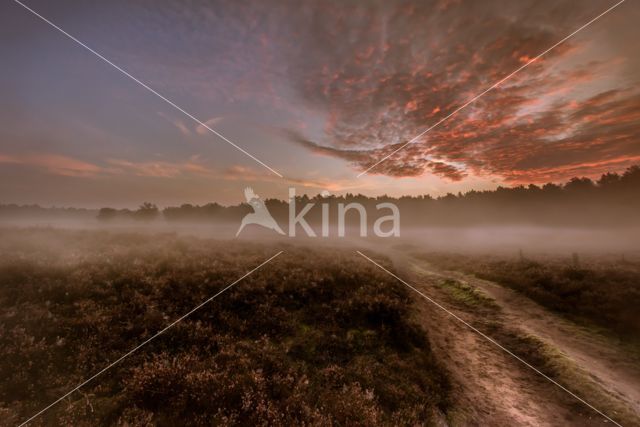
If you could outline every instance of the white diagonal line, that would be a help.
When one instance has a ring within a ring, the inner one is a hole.
[[[562,44],[575,35],[626,1],[627,0],[621,0],[561,40],[526,63],[479,94],[470,99],[452,112],[428,128],[418,135],[402,145],[357,175],[358,178],[367,173],[372,169],[410,144],[414,142],[474,102],[487,93],[496,88],[503,83],[558,46]]]
[[[22,427],[82,387],[111,368],[136,351],[175,325],[180,322],[193,313],[198,310],[229,289],[283,253],[283,251],[281,251],[276,254],[248,272],[241,277],[198,305],[194,308],[149,338],[144,341],[98,372],[84,381],[68,392],[20,424],[19,427]]]
[[[188,117],[240,151],[269,170],[276,175],[282,178],[283,176],[278,172],[233,142],[217,131],[213,129],[205,123],[200,120],[169,99],[150,87],[146,84],[87,45],[52,22],[18,0],[12,0],[52,27],[108,64],[135,82],[167,103]]]
[[[476,328],[419,290],[359,251],[355,251],[361,256],[405,285],[442,310],[481,336],[485,339],[516,359],[520,362],[558,387],[569,394],[573,397],[601,415],[607,420],[620,427],[622,427],[619,423],[615,421],[598,409],[565,387],[542,372],[512,352],[493,339]]]

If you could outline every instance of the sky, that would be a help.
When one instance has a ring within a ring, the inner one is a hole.
[[[359,174],[616,3],[608,0],[562,1],[289,1],[150,1],[24,0],[26,5],[149,86],[283,176],[280,177],[54,29],[12,0],[0,3],[0,203],[90,207],[135,207],[145,200],[162,206],[214,202],[233,204],[243,201],[243,188],[250,185],[261,197],[286,199],[288,186],[300,193],[360,193],[368,195],[436,195],[532,183],[563,182],[575,176],[597,177],[604,172],[619,172],[640,161],[640,55],[640,3],[630,0],[624,3],[358,178]]]

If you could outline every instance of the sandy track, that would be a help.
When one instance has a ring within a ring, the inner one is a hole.
[[[539,337],[566,355],[585,371],[608,393],[623,401],[636,413],[640,415],[640,360],[627,353],[616,343],[585,328],[578,327],[573,323],[550,312],[529,299],[510,289],[505,288],[494,283],[458,273],[453,273],[454,277],[483,291],[497,301],[502,308],[509,323],[516,325],[529,333]]]
[[[594,393],[586,395],[580,390],[574,390],[570,384],[562,384],[617,421],[624,420],[623,426],[640,425],[638,406],[640,387],[639,364],[610,342],[551,313],[523,296],[495,284],[455,272],[439,271],[420,261],[409,259],[403,254],[389,254],[394,262],[395,267],[408,282],[471,324],[486,322],[487,318],[513,330],[532,335],[559,351],[593,384]],[[456,409],[450,417],[451,425],[532,426],[600,426],[613,424],[476,333],[414,292],[419,310],[418,320],[427,330],[435,354],[450,372],[453,382]],[[454,279],[473,286],[494,300],[500,308],[497,312],[465,309],[450,303],[450,296],[437,284],[446,278]],[[602,400],[603,393],[624,407],[624,414],[609,412],[599,405],[606,405]]]

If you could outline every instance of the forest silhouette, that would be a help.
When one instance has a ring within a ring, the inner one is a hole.
[[[337,219],[338,204],[361,203],[371,215],[376,212],[376,205],[387,202],[393,203],[400,208],[402,227],[530,224],[554,226],[630,226],[638,224],[640,201],[640,165],[630,167],[623,173],[606,173],[596,180],[575,177],[564,184],[549,183],[541,186],[532,184],[527,186],[499,187],[494,190],[476,191],[433,197],[428,195],[393,197],[386,196],[370,197],[360,194],[301,196],[295,197],[298,211],[308,203],[315,204],[304,218],[311,224],[319,224],[322,220],[322,204],[329,205],[329,220],[333,225]],[[45,208],[37,205],[19,206],[14,204],[0,205],[0,219],[13,218],[95,218],[104,222],[127,220],[145,222],[163,220],[170,222],[203,222],[238,223],[251,209],[247,203],[225,206],[215,202],[202,205],[185,204],[161,209],[154,204],[145,201],[138,209],[116,209],[107,207],[97,210],[70,208]],[[286,224],[289,217],[289,206],[286,200],[268,199],[264,202],[277,222]],[[359,218],[356,212],[349,212],[346,219],[348,225],[357,223]]]

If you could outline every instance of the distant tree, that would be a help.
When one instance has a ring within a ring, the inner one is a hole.
[[[570,192],[583,192],[588,191],[596,187],[591,179],[587,178],[578,178],[576,177],[571,179],[568,183],[565,184],[564,189]]]
[[[621,178],[617,173],[607,173],[602,175],[600,179],[597,181],[597,185],[602,188],[611,187],[619,183]]]
[[[621,178],[621,183],[628,189],[637,192],[640,188],[640,166],[636,165],[627,169],[624,173]]]
[[[547,194],[556,193],[560,192],[562,189],[559,185],[552,183],[547,183],[542,186],[542,190]]]
[[[106,207],[100,209],[98,215],[97,214],[97,219],[101,221],[107,221],[112,220],[116,218],[119,212],[115,209]]]
[[[157,218],[159,214],[159,210],[156,205],[148,202],[144,202],[138,209],[134,214],[134,218],[138,220],[150,221]]]

